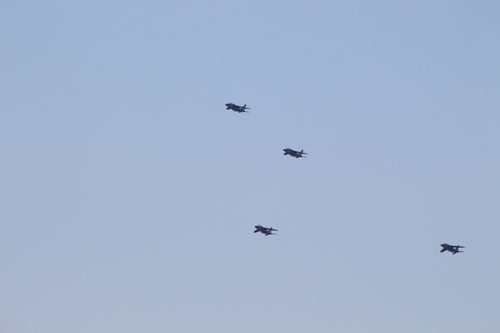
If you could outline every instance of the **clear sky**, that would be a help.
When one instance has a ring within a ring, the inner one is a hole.
[[[132,333],[309,332],[500,333],[500,3],[496,1],[214,1],[3,1],[0,6],[0,186],[0,331],[8,333]],[[465,254],[438,253],[442,242],[467,246]],[[224,109],[224,103],[248,104],[252,112],[240,114]],[[283,147],[308,151],[306,160],[283,156]],[[277,237],[253,233],[255,224],[279,229]]]

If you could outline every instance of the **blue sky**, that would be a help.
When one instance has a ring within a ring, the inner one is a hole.
[[[500,130],[500,76],[499,3],[492,1],[291,1],[174,1],[164,2],[74,1],[9,1],[1,3],[0,107],[1,166],[0,235],[0,330],[7,332],[154,332],[443,332],[499,332],[500,274],[498,243],[500,228]],[[467,246],[465,254],[438,253],[442,242]],[[256,223],[279,229],[278,236],[266,237],[252,232]],[[251,113],[239,114],[224,109],[224,103],[248,104]],[[283,147],[308,151],[307,160],[283,156]]]

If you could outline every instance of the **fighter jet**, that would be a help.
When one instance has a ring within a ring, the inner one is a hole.
[[[443,252],[448,251],[453,253],[453,255],[457,253],[464,252],[459,250],[461,248],[466,248],[463,246],[455,245],[457,246],[450,245],[446,243],[444,243],[440,245],[444,248],[440,250],[441,254]]]
[[[248,112],[247,109],[251,109],[247,107],[246,108],[246,104],[243,106],[239,106],[233,103],[229,103],[225,104],[227,108],[225,109],[229,110],[230,109],[236,112],[240,113],[244,112]]]
[[[303,157],[305,158],[306,157],[302,155],[307,155],[307,153],[304,153],[302,149],[299,153],[299,151],[296,151],[290,148],[285,148],[287,149],[283,149],[284,153],[284,155],[290,155],[290,156],[298,158]]]
[[[257,229],[253,232],[255,233],[260,232],[264,234],[265,234],[265,236],[271,235],[275,235],[277,234],[271,232],[274,231],[278,231],[277,229],[269,228],[264,227],[260,225],[256,225],[255,228]]]

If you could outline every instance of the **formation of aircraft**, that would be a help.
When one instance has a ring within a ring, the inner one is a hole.
[[[271,235],[275,235],[277,234],[271,232],[274,231],[278,231],[277,229],[269,228],[264,227],[260,225],[256,225],[255,228],[257,229],[253,232],[255,233],[260,232],[264,234],[265,234],[265,236]]]
[[[302,149],[299,153],[299,151],[296,151],[290,148],[285,148],[284,150],[283,148],[284,154],[285,155],[289,155],[293,157],[299,158],[304,157],[304,158],[306,157],[302,155],[307,155],[307,153],[305,153]]]
[[[450,245],[446,243],[441,244],[442,249],[441,249],[440,253],[447,251],[452,252],[452,254],[461,253],[460,248],[464,248],[464,246],[456,245]],[[225,105],[227,110],[231,110],[240,113],[244,112],[248,112],[247,109],[250,109],[244,104],[243,106],[239,106],[233,103],[226,103]],[[278,231],[277,229],[269,228],[264,227],[260,225],[256,225],[255,228],[254,233],[258,233],[258,232],[262,233],[266,236],[271,235],[277,235],[272,231]],[[306,156],[303,155],[308,155],[303,150],[299,151],[294,150],[290,148],[283,149],[285,155],[289,155],[296,158],[301,158]]]
[[[440,252],[442,253],[443,252],[447,251],[452,252],[453,255],[457,253],[464,252],[459,250],[461,248],[465,248],[464,246],[454,245],[450,245],[446,243],[444,243],[440,245],[443,247]]]
[[[239,106],[233,103],[226,103],[225,106],[226,106],[226,110],[232,110],[239,113],[246,112],[248,112],[247,109],[251,109],[247,107],[246,108],[246,104],[243,106]]]

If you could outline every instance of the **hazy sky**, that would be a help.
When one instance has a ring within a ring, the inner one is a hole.
[[[500,3],[496,1],[3,1],[0,6],[0,160],[0,331],[8,333],[179,333],[262,332],[375,333],[500,332]],[[464,254],[438,253],[442,242],[467,246]],[[240,114],[224,109],[224,103],[248,104],[251,113]],[[283,156],[283,147],[308,151],[307,160]],[[277,237],[253,233],[255,224],[279,229]]]

